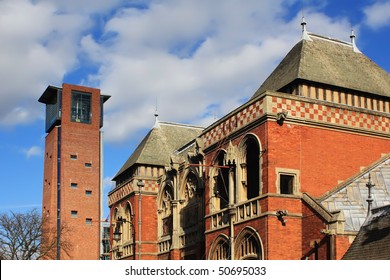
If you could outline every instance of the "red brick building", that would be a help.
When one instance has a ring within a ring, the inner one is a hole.
[[[189,155],[188,150],[192,150],[196,141],[194,139],[204,130],[199,127],[163,122],[159,122],[156,117],[155,125],[142,141],[114,178],[117,187],[109,193],[109,202],[111,222],[113,227],[112,250],[112,259],[166,259],[201,258],[204,251],[203,208],[203,192],[198,193],[192,188],[200,183],[193,181],[199,179],[198,174],[181,169],[185,174],[185,178],[181,178],[178,171],[182,154]],[[178,218],[189,214],[193,220],[193,222]],[[189,213],[187,209],[194,210]],[[183,151],[177,151],[180,147]]]
[[[147,151],[151,155],[157,155],[161,160],[155,163],[151,157],[139,163],[131,160],[138,157],[145,146],[145,139],[115,177],[116,187],[109,195],[112,222],[118,234],[113,242],[113,253],[117,259],[141,257],[155,259],[341,259],[364,221],[367,208],[365,187],[370,173],[375,180],[375,207],[390,203],[389,175],[382,170],[388,170],[390,147],[390,75],[357,49],[353,34],[350,42],[331,39],[307,32],[303,23],[302,40],[297,43],[248,101],[208,127],[189,138],[159,136],[160,143],[177,138],[184,140],[163,151],[158,144]],[[143,183],[149,187],[148,192],[141,193]],[[142,202],[141,215],[137,206],[137,199]],[[184,127],[177,125],[177,134]],[[137,226],[142,225],[142,234]],[[145,176],[148,167],[150,175]],[[142,250],[136,247],[142,243]],[[154,134],[155,127],[148,135]],[[142,224],[137,218],[142,216]]]
[[[49,86],[41,96],[39,102],[46,104],[46,134],[44,165],[44,177],[42,213],[44,223],[43,228],[43,250],[51,250],[48,258],[65,259],[99,259],[101,243],[101,224],[102,198],[101,183],[102,171],[101,167],[102,159],[102,135],[100,129],[103,124],[103,104],[110,96],[101,95],[99,89],[73,85],[63,84],[61,88]]]

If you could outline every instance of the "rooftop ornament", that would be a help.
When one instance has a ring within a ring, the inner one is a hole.
[[[366,186],[368,189],[368,196],[367,200],[366,200],[368,204],[367,215],[368,216],[370,215],[371,211],[371,210],[373,199],[371,195],[371,188],[375,186],[376,185],[371,182],[371,176],[369,173],[368,183],[367,181]]]

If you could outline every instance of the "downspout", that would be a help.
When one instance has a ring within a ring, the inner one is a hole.
[[[57,253],[56,257],[59,261],[61,256],[60,252],[61,248],[60,242],[61,240],[61,126],[57,126]]]
[[[138,226],[139,242],[138,251],[139,249],[138,256],[138,260],[141,260],[142,242],[142,215],[141,211],[142,207],[141,187],[139,187],[139,211]]]
[[[137,183],[138,188],[139,186],[139,192],[138,205],[139,209],[138,210],[139,214],[138,219],[138,234],[139,238],[138,255],[138,259],[141,260],[142,244],[142,215],[141,210],[142,212],[142,197],[141,193],[143,185],[144,187],[144,183],[141,179]]]
[[[99,217],[100,215],[99,224],[99,234],[100,238],[99,240],[100,256],[102,256],[104,252],[103,243],[103,237],[104,231],[103,229],[104,225],[102,221],[104,221],[103,212],[103,197],[104,183],[103,179],[104,165],[103,142],[103,133],[104,132],[100,131],[100,171],[99,169],[100,175],[100,193],[99,191],[100,199],[99,197],[100,201]]]
[[[335,238],[335,234],[334,233],[330,233],[329,236],[329,241],[330,245],[329,247],[330,253],[329,251],[330,255],[330,259],[332,260],[335,260],[336,258],[336,251],[335,240],[336,242]]]
[[[230,236],[229,237],[231,260],[234,260],[235,251],[234,248],[234,222],[235,218],[234,197],[234,176],[235,172],[234,163],[232,163],[229,169],[229,219]]]

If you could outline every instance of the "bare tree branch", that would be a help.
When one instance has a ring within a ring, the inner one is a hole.
[[[23,213],[15,213],[13,212],[0,214],[0,259],[19,260],[44,259],[56,259],[57,239],[57,231],[56,227],[50,227],[50,223],[45,223],[37,209],[34,209],[29,212]],[[67,240],[66,235],[71,231],[64,226],[61,226],[61,251],[66,254],[70,251],[71,245]],[[45,225],[45,231],[43,231],[43,225]]]

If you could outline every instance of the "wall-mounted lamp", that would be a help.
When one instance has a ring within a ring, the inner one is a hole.
[[[121,236],[122,234],[120,230],[120,225],[127,222],[131,224],[131,221],[127,221],[127,220],[121,217],[118,217],[118,219],[116,221],[115,229],[113,233],[113,240],[117,242],[121,240]]]
[[[145,187],[144,186],[145,184],[143,180],[138,180],[137,185],[139,188]]]

